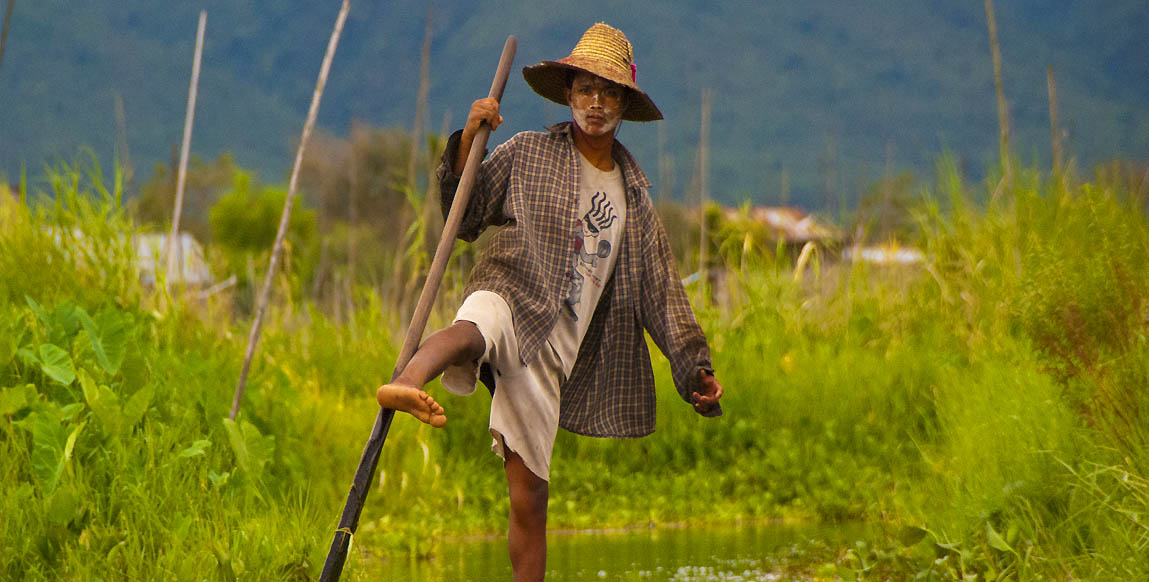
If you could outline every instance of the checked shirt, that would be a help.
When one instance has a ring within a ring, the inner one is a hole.
[[[669,360],[676,389],[685,401],[700,388],[699,369],[712,370],[708,345],[683,289],[666,234],[646,190],[651,185],[629,152],[617,141],[611,156],[621,169],[626,188],[627,214],[617,263],[599,301],[569,379],[561,387],[559,426],[574,433],[602,437],[639,437],[652,433],[655,426],[655,385],[644,328]],[[497,293],[509,304],[524,366],[536,356],[555,324],[567,293],[568,277],[577,232],[578,156],[569,122],[550,127],[547,132],[520,132],[496,148],[480,167],[457,237],[472,242],[489,226],[499,226],[470,275],[465,294],[481,289]],[[452,171],[462,131],[452,134],[437,172],[444,217],[449,212],[460,177]],[[722,414],[717,406],[707,416]]]

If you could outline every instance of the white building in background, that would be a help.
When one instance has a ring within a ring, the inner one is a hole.
[[[213,279],[201,246],[191,234],[185,232],[179,234],[176,253],[177,268],[175,273],[168,275],[169,283],[181,283],[189,286],[208,287],[213,284]],[[157,265],[164,269],[167,264],[167,249],[169,235],[165,233],[141,233],[133,236],[133,247],[136,256],[141,284],[150,287],[156,286]]]

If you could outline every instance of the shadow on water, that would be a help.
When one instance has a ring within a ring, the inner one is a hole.
[[[548,581],[598,580],[699,582],[712,580],[735,581],[788,580],[793,569],[815,568],[858,539],[865,539],[868,529],[864,524],[826,525],[757,524],[743,527],[692,527],[611,532],[584,532],[552,534],[548,540]],[[442,545],[435,559],[418,562],[391,562],[380,566],[378,574],[391,579],[421,582],[434,580],[499,581],[512,579],[505,538],[496,540],[465,540]]]

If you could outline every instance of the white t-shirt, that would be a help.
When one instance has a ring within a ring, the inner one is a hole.
[[[575,233],[575,251],[568,274],[568,292],[557,323],[547,339],[562,361],[565,376],[568,378],[577,358],[579,346],[587,330],[605,285],[613,271],[622,237],[626,214],[625,189],[621,171],[617,163],[612,171],[605,172],[595,167],[580,153],[578,218],[579,232]]]

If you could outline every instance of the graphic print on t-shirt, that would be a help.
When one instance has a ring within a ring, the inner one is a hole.
[[[618,216],[605,192],[598,191],[592,196],[590,209],[578,220],[581,232],[576,236],[575,245],[576,252],[572,262],[570,290],[566,302],[571,309],[574,319],[578,320],[578,305],[581,301],[584,287],[587,280],[600,290],[605,282],[601,274],[595,271],[600,260],[608,258],[612,250],[610,229],[617,223]]]

